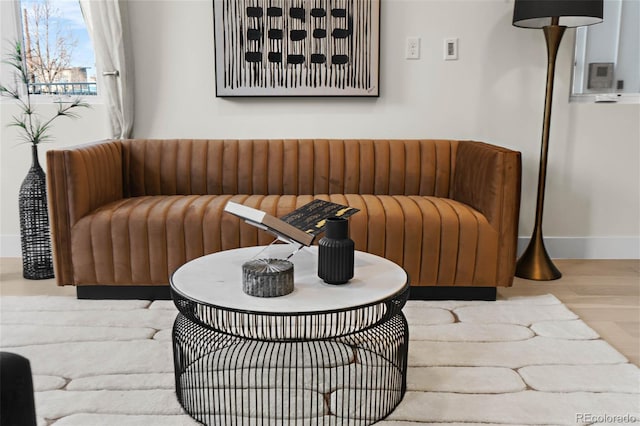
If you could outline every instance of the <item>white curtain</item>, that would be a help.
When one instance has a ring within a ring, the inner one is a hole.
[[[79,0],[86,24],[93,43],[95,52],[99,93],[104,97],[109,115],[112,134],[113,138],[122,139],[131,137],[134,117],[134,94],[133,63],[130,53],[131,49],[130,45],[127,0]]]

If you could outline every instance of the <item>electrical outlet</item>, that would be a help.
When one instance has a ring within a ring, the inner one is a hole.
[[[420,37],[409,37],[406,39],[406,43],[405,58],[408,59],[420,59]]]
[[[444,40],[444,60],[458,60],[458,38],[448,38]]]

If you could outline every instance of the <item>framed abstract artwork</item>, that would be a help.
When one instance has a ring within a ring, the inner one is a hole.
[[[216,93],[217,97],[250,96],[379,96],[379,50],[380,0],[213,0],[214,10]]]

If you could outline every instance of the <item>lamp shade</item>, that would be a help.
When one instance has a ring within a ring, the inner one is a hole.
[[[552,18],[557,17],[559,21],[558,25],[569,27],[576,27],[590,25],[602,22],[603,18],[603,0],[515,0],[513,20],[513,25],[518,27],[531,28],[542,28],[551,24]]]

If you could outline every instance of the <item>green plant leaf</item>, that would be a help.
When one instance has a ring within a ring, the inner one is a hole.
[[[0,95],[18,100],[18,105],[21,110],[21,116],[12,116],[12,121],[7,124],[8,127],[17,127],[19,130],[19,137],[27,142],[36,145],[39,143],[49,141],[53,139],[50,133],[52,122],[59,117],[78,118],[81,116],[75,111],[79,108],[90,108],[89,104],[78,98],[69,103],[59,102],[57,113],[50,118],[46,119],[40,116],[32,105],[31,98],[28,88],[28,71],[24,59],[22,44],[18,41],[13,41],[11,50],[2,62],[13,68],[17,77],[22,85],[27,88],[22,96],[19,88],[11,88],[3,84],[0,87]]]

